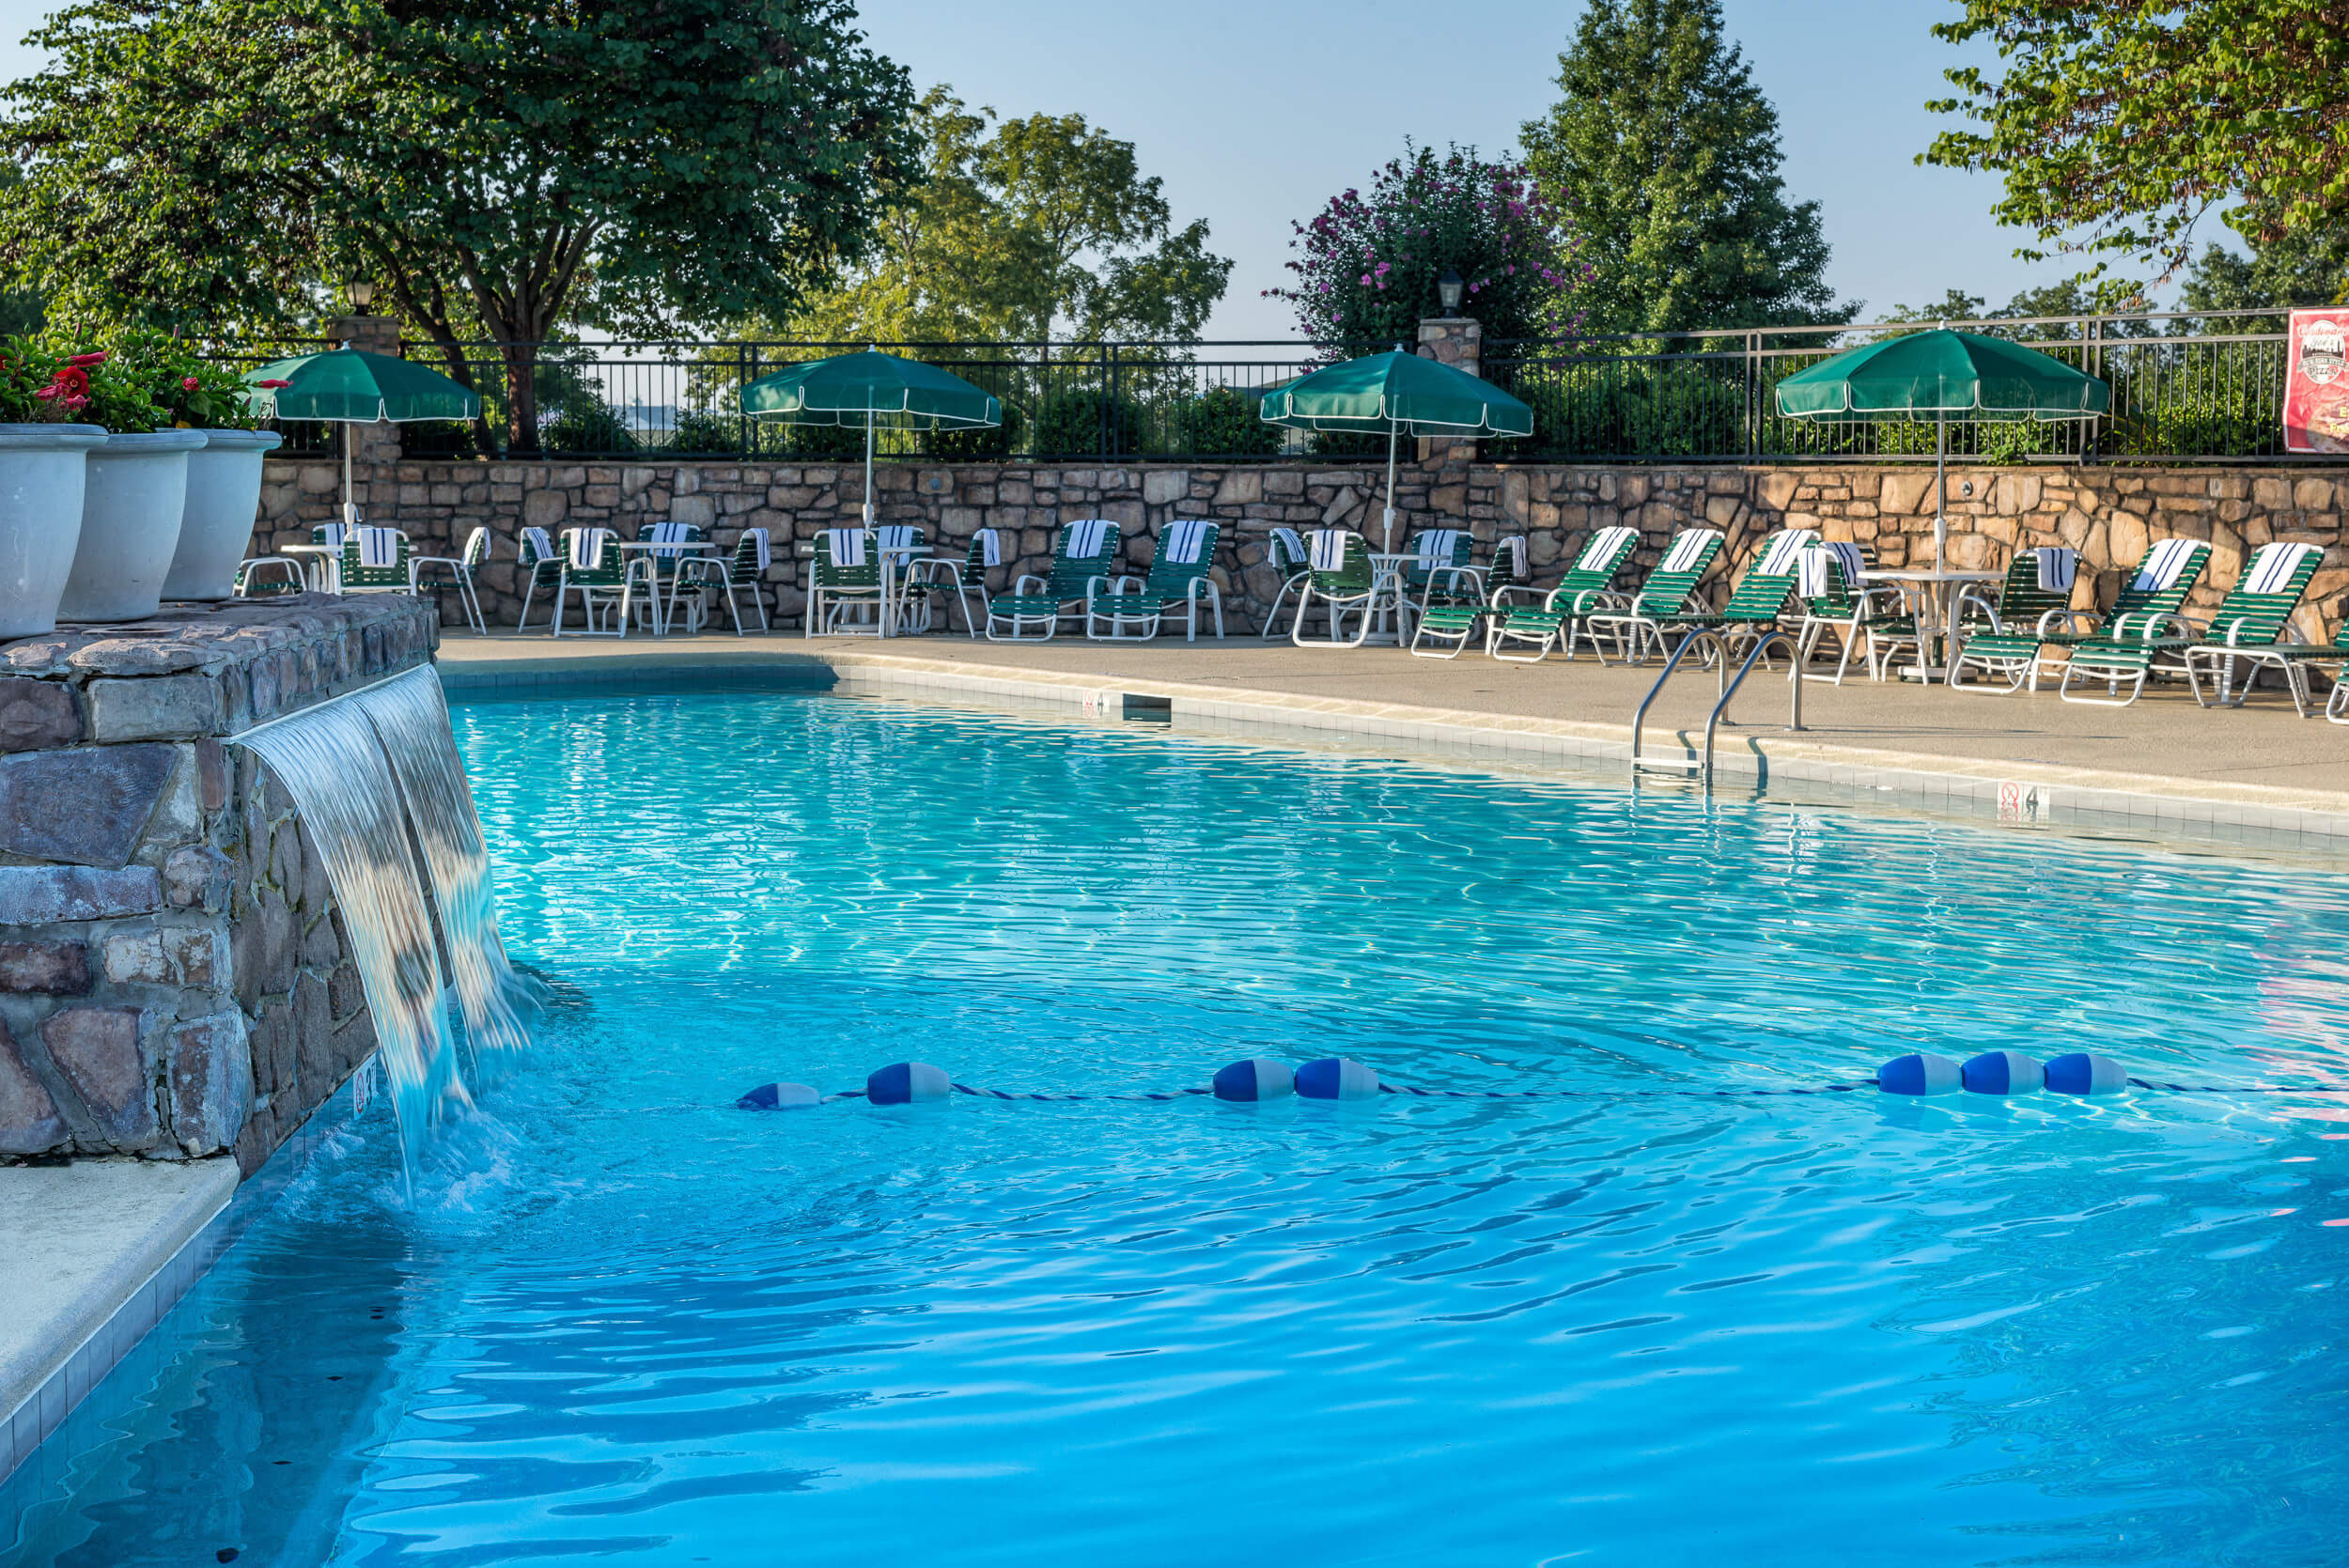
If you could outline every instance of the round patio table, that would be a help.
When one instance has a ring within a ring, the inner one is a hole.
[[[1915,583],[1925,589],[1920,598],[1919,629],[1920,634],[1919,661],[1902,671],[1904,676],[1928,681],[1937,676],[1947,680],[1949,672],[1945,664],[1934,662],[1937,652],[1946,653],[1945,644],[1956,622],[1955,602],[1966,585],[2001,582],[2006,574],[2001,570],[1900,570],[1868,569],[1859,573],[1862,584],[1884,582]]]

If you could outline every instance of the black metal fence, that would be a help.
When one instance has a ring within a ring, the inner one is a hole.
[[[1778,380],[1835,352],[1919,323],[1486,343],[1483,373],[1534,409],[1533,437],[1486,443],[1493,458],[1601,461],[1931,460],[1937,427],[1925,420],[1825,425],[1778,416],[1772,393]],[[939,461],[1345,458],[1382,455],[1383,440],[1283,432],[1256,418],[1262,391],[1340,356],[1326,347],[1298,340],[1202,343],[899,343],[879,348],[940,365],[995,394],[1006,411],[1001,429],[879,432],[880,458]],[[1990,460],[2073,459],[2181,462],[2282,460],[2280,413],[2285,365],[2284,312],[2254,311],[2216,318],[2177,314],[2048,318],[1947,323],[2023,341],[2111,383],[2111,413],[2095,421],[1950,426],[1952,454]],[[686,457],[842,461],[863,456],[861,430],[751,420],[738,412],[740,387],[795,363],[865,348],[866,343],[708,342],[541,344],[537,352],[537,448],[550,454],[610,459]],[[493,343],[461,345],[457,365],[430,344],[410,344],[409,355],[452,371],[482,392],[485,416],[474,425],[416,425],[402,430],[403,448],[415,457],[497,456],[509,445],[506,360]],[[331,427],[287,424],[288,452],[336,450]],[[300,349],[271,343],[224,352],[229,363],[257,364]]]

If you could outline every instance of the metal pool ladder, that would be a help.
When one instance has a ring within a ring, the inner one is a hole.
[[[1635,781],[1643,769],[1697,774],[1708,794],[1712,789],[1717,730],[1746,676],[1774,645],[1783,644],[1799,675],[1799,647],[1793,634],[1775,629],[1757,641],[1733,677],[1728,671],[1728,645],[1717,632],[1697,629],[1686,637],[1672,652],[1655,683],[1635,712],[1630,767]],[[1641,756],[1644,715],[1691,649],[1703,644],[1716,656],[1720,693],[1706,722],[1702,756],[1650,760]],[[1803,680],[1792,679],[1790,730],[1800,732]]]

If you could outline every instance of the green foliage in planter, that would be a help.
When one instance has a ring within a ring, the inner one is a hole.
[[[108,365],[145,392],[161,410],[160,425],[184,428],[250,428],[257,423],[250,389],[236,370],[205,359],[186,342],[153,328],[132,328],[123,331],[112,345]]]

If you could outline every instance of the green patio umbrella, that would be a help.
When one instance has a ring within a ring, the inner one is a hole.
[[[1781,416],[1839,423],[1873,422],[1891,417],[1933,416],[1937,425],[1936,571],[1945,570],[1947,422],[1953,415],[1968,423],[2095,419],[2110,408],[2109,385],[2042,352],[2004,339],[1940,328],[1885,339],[1837,355],[1780,380],[1774,392]]]
[[[1395,350],[1346,361],[1301,376],[1267,392],[1260,399],[1260,417],[1266,422],[1287,428],[1387,434],[1389,438],[1386,497],[1383,519],[1385,548],[1392,551],[1395,451],[1399,434],[1529,436],[1532,429],[1532,409],[1494,385],[1438,361],[1413,354],[1399,345]]]
[[[740,411],[749,417],[794,423],[861,427],[865,433],[863,522],[869,527],[874,520],[873,491],[874,430],[879,427],[926,429],[991,427],[1003,424],[1002,405],[996,397],[941,368],[869,349],[795,365],[743,386],[739,396]]]
[[[347,345],[342,349],[276,361],[247,373],[243,380],[257,388],[267,416],[350,424],[388,422],[462,421],[477,417],[482,407],[477,394],[443,374],[410,360],[360,350]],[[357,521],[350,495],[350,442],[347,431],[343,442],[343,517],[347,526]]]

